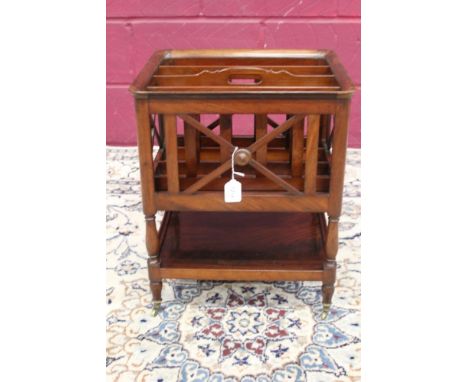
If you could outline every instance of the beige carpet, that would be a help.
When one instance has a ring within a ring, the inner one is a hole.
[[[322,322],[319,316],[321,309],[320,284],[315,282],[227,283],[206,281],[168,280],[163,284],[163,307],[156,318],[150,315],[151,295],[148,287],[144,238],[144,220],[141,211],[137,151],[133,148],[107,148],[107,303],[107,373],[109,381],[136,381],[167,382],[178,381],[217,382],[238,381],[243,382],[360,381],[360,150],[349,150],[343,212],[340,227],[340,248],[338,256],[338,277],[331,314]],[[159,223],[163,214],[158,214]]]

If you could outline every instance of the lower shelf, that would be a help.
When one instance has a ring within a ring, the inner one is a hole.
[[[262,213],[228,212],[171,212],[162,226],[161,260],[160,269],[150,267],[150,278],[185,278],[205,280],[322,280],[324,252],[322,218],[321,214],[303,213],[276,213],[266,212]]]

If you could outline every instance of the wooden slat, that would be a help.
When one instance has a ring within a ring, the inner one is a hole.
[[[274,128],[278,127],[279,125],[278,123],[271,119],[272,118],[267,117],[267,120],[268,124]]]
[[[306,65],[268,65],[266,66],[257,66],[259,68],[278,71],[279,70],[286,70],[291,73],[305,75],[316,75],[331,74],[331,68],[327,65],[318,65],[314,66]],[[191,74],[195,74],[205,70],[217,70],[222,69],[226,66],[221,66],[216,64],[214,65],[194,65],[190,66],[182,65],[160,65],[157,72],[158,75],[170,75]]]
[[[269,133],[253,143],[248,149],[252,153],[256,152],[260,147],[268,145],[268,143],[283,133],[296,123],[304,119],[305,115],[295,115],[289,119]]]
[[[176,116],[171,114],[165,114],[164,117],[165,139],[165,144],[167,165],[168,187],[168,192],[175,193],[179,192],[179,182],[177,150],[177,145]]]
[[[156,138],[158,147],[159,146],[162,146],[163,144],[156,125],[156,120],[157,116],[153,114],[151,116],[151,127],[153,134],[152,144],[154,145],[154,138]]]
[[[293,74],[285,70],[278,71],[274,71],[263,69],[256,67],[227,67],[217,70],[204,70],[195,74],[171,75],[154,75],[151,83],[148,87],[149,90],[159,87],[184,87],[231,86],[279,87],[284,86],[311,87],[338,87],[338,83],[333,75],[299,75]],[[239,82],[235,80],[252,80],[248,82]]]
[[[254,281],[252,280],[267,281],[269,280],[274,281],[298,281],[302,280],[307,281],[322,281],[323,269],[313,269],[309,270],[305,269],[279,269],[264,267],[260,270],[253,267],[237,269],[230,269],[214,267],[201,267],[195,268],[191,266],[186,268],[172,266],[168,268],[162,266],[160,270],[160,277],[171,279],[194,279],[198,275],[203,274],[204,278],[211,280],[229,280],[240,281],[245,280]]]
[[[166,165],[167,162],[163,160],[164,153],[165,149],[160,147],[156,154],[155,158],[153,162],[153,170],[154,174],[162,173],[167,174]]]
[[[304,121],[302,120],[294,125],[290,131],[292,142],[290,147],[291,157],[291,168],[292,176],[297,177],[302,176],[303,168],[303,160],[302,162],[304,147]]]
[[[303,196],[301,195],[262,193],[243,193],[241,202],[235,203],[225,203],[223,193],[219,192],[201,192],[193,194],[182,193],[178,194],[171,194],[161,192],[154,195],[157,204],[159,208],[165,211],[245,211],[260,212],[264,211],[281,212],[325,212],[328,208],[328,195]]]
[[[332,147],[333,142],[334,128],[334,116],[330,116],[330,130],[328,135],[326,141],[328,147]]]
[[[157,116],[158,118],[159,132],[161,140],[161,147],[164,147],[165,143],[164,122],[163,114],[158,114]]]
[[[276,174],[282,176],[291,176],[291,170],[289,162],[270,162],[266,164],[266,167]],[[202,176],[207,174],[212,171],[219,166],[219,161],[207,162],[203,161],[199,163],[198,168],[197,175]],[[328,162],[326,161],[318,161],[318,175],[328,175],[329,171]],[[187,168],[186,163],[182,160],[179,154],[179,175],[182,176],[186,174]],[[158,174],[162,175],[166,174],[166,168],[165,170],[166,163],[164,160],[160,160],[158,167]],[[256,172],[252,168],[248,166],[242,167],[242,172],[246,174],[246,177],[250,175],[254,177]]]
[[[316,114],[314,115],[308,115],[307,120],[307,132],[306,151],[305,174],[304,193],[309,194],[314,194],[316,191],[317,165],[318,159],[318,151],[319,129],[320,116]]]
[[[267,118],[266,114],[255,114],[254,120],[255,128],[255,140],[257,141],[262,138],[267,134]],[[267,145],[259,147],[255,155],[256,160],[261,164],[265,164],[267,161]]]
[[[204,86],[202,84],[198,86],[192,85],[168,85],[148,86],[147,90],[155,94],[162,93],[166,93],[170,91],[182,93],[211,93],[215,92],[228,93],[235,93],[239,92],[246,93],[253,92],[251,93],[262,92],[280,92],[285,90],[294,92],[298,92],[302,91],[306,92],[327,93],[335,94],[341,89],[339,86],[327,85],[289,85],[277,86],[279,85],[269,86],[265,85],[259,86],[249,86],[232,85],[224,86],[225,85],[217,86],[219,85]]]
[[[237,135],[232,137],[231,145],[241,147],[247,147],[251,145],[255,140],[255,136],[241,136]],[[284,136],[280,136],[271,141],[268,145],[269,148],[286,148],[286,141]],[[218,147],[218,144],[207,137],[201,135],[200,140],[202,147]],[[184,146],[184,140],[183,136],[178,136],[178,147]]]
[[[291,153],[290,149],[292,145],[292,132],[291,134],[292,129],[286,130],[283,134],[285,141],[285,147],[288,149],[289,153],[289,160],[291,163]],[[287,120],[295,115],[293,114],[286,114],[285,117],[286,117],[285,120]]]
[[[211,182],[211,181],[220,176],[225,172],[230,169],[231,165],[231,161],[229,160],[222,164],[217,168],[197,181],[197,182],[192,185],[183,192],[186,194],[192,194]]]
[[[199,138],[199,132],[191,125],[184,121],[184,132],[185,140],[184,138],[185,150],[185,160],[187,164],[187,176],[197,176],[197,167],[199,159],[199,154],[197,148],[197,141]],[[200,121],[200,116],[195,114],[190,116],[198,121]]]
[[[180,114],[179,117],[196,129],[210,138],[221,146],[225,146],[227,149],[232,150],[232,146],[230,142],[227,141],[223,138],[217,135],[210,130],[195,119],[190,116],[191,115],[184,114]]]
[[[320,99],[313,99],[312,94],[323,97],[323,92],[311,93],[309,99],[294,99],[292,94],[286,95],[290,100],[285,100],[283,95],[283,99],[270,99],[266,100],[265,97],[248,99],[244,93],[243,99],[229,99],[229,103],[217,94],[208,101],[202,97],[190,99],[149,99],[150,112],[155,113],[187,113],[210,114],[232,114],[239,113],[239,110],[246,114],[254,114],[258,113],[269,114],[284,114],[288,113],[295,114],[331,114],[335,113],[338,107],[338,103],[334,100]],[[281,96],[281,93],[271,93],[272,96]]]
[[[200,160],[203,161],[220,162],[220,155],[218,147],[211,147],[209,148],[200,148]],[[273,161],[286,162],[290,162],[289,152],[283,149],[268,149],[267,156],[267,161],[269,162]],[[325,154],[322,147],[319,150],[319,156],[320,160],[326,160]],[[180,160],[184,160],[184,148],[180,146],[179,150],[179,154]],[[304,152],[303,160],[305,157],[305,150]]]
[[[226,114],[228,115],[221,115],[219,119],[220,132],[220,136],[227,141],[231,143],[232,139],[232,115]],[[220,163],[224,162],[229,159],[232,153],[232,150],[228,149],[227,146],[220,146]]]
[[[323,58],[303,58],[281,57],[276,57],[273,59],[270,57],[241,57],[237,58],[231,57],[211,57],[177,58],[167,59],[162,62],[163,65],[185,65],[189,66],[198,65],[207,65],[230,66],[248,65],[249,66],[266,66],[271,65],[273,60],[278,65],[284,66],[285,65],[306,65],[310,66],[319,65],[328,65],[327,61]]]
[[[212,130],[216,128],[218,125],[219,127],[220,122],[220,118],[218,118],[213,121],[213,122],[208,125],[207,126],[208,129]]]
[[[329,164],[330,166],[331,162],[331,155],[330,148],[325,140],[321,142],[319,142],[319,147],[321,147],[322,148],[325,155],[326,160]]]
[[[249,161],[249,165],[251,166],[262,174],[269,179],[282,187],[286,190],[294,194],[301,194],[301,192],[294,187],[289,183],[285,181],[260,163],[254,159],[253,158]]]
[[[284,187],[278,185],[265,177],[257,178],[249,176],[240,179],[243,191],[261,191],[284,192]],[[208,184],[199,188],[200,191],[218,191],[222,192],[227,181],[225,177],[217,177],[209,182]],[[322,193],[328,193],[330,179],[329,175],[318,175],[316,181],[317,179],[316,191]],[[199,176],[195,178],[187,178],[183,177],[179,179],[180,185],[180,190],[183,191],[189,188],[197,181],[203,177]],[[304,178],[291,178],[282,176],[281,178],[295,188],[299,190],[302,190],[304,186]],[[155,179],[156,187],[158,191],[163,191],[167,190],[167,178],[163,175],[157,175]]]
[[[328,138],[330,134],[331,130],[331,115],[327,114],[323,114],[321,115],[320,116],[320,142],[326,141]]]

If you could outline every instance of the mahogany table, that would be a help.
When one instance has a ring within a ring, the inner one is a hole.
[[[146,222],[146,245],[149,256],[148,267],[155,312],[160,308],[162,278],[181,278],[217,280],[322,280],[323,316],[328,314],[334,290],[338,244],[338,223],[341,212],[350,101],[354,90],[352,83],[334,52],[322,50],[174,50],[155,52],[130,87],[136,106],[143,209]],[[225,202],[224,186],[231,178],[232,159],[236,170],[245,173],[245,177],[236,177],[242,183],[242,200],[238,202]],[[155,215],[158,210],[166,211],[159,232],[156,228]],[[237,114],[254,115],[251,125],[246,117],[238,119]],[[247,125],[238,127],[238,120]]]

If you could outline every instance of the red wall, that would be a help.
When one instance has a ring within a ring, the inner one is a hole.
[[[357,87],[352,106],[349,146],[360,148],[360,0],[107,0],[107,144],[112,145],[136,145],[136,131],[132,97],[126,88],[155,49],[212,48],[286,48],[331,49],[336,51]]]

